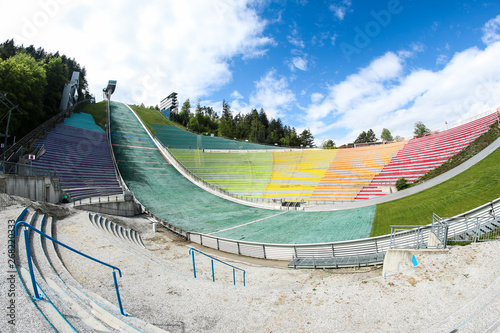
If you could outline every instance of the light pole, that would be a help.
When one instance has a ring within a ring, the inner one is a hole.
[[[14,105],[7,97],[7,93],[0,93],[0,102],[4,105],[9,109],[8,114],[7,124],[6,126],[4,143],[2,155],[2,161],[5,161],[5,155],[7,147],[8,132],[10,123],[11,114],[14,109],[17,109],[21,114],[21,112],[18,107],[18,105]],[[7,103],[3,100],[6,99]]]

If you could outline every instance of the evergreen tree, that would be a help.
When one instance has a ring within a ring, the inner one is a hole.
[[[384,128],[382,131],[381,135],[381,139],[384,141],[392,141],[394,140],[391,133],[388,129]]]
[[[310,130],[308,129],[304,129],[300,136],[301,145],[302,145],[305,147],[313,147],[315,146],[314,142],[314,138]]]
[[[189,97],[183,104],[183,105],[179,114],[179,122],[184,126],[188,126],[191,114],[190,113],[191,106]]]
[[[324,140],[322,146],[323,149],[335,149],[336,147],[336,146],[333,140],[329,139],[330,140]]]
[[[235,134],[235,128],[233,120],[233,116],[231,111],[230,106],[225,100],[223,100],[222,105],[222,114],[219,123],[219,135],[224,137],[233,138]]]
[[[375,142],[378,140],[373,130],[371,129],[370,129],[366,132],[364,131],[360,133],[356,140],[354,142],[355,144],[368,143]]]

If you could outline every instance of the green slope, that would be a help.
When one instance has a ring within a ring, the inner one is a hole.
[[[422,192],[397,200],[377,205],[371,236],[377,236],[390,233],[390,225],[425,225],[432,222],[432,214],[435,213],[442,217],[450,217],[472,209],[500,197],[500,149],[498,149],[489,156],[472,167],[451,179]]]

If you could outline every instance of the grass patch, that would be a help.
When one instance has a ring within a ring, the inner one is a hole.
[[[429,189],[401,199],[377,205],[375,217],[371,233],[372,237],[390,233],[390,225],[425,225],[432,222],[432,214],[435,213],[442,217],[450,217],[477,207],[495,199],[500,196],[500,148],[486,158],[462,173],[448,180]]]
[[[106,101],[102,101],[98,103],[86,104],[82,105],[84,106],[79,107],[77,111],[79,112],[91,114],[96,124],[105,131],[106,131],[106,123],[107,119],[106,110]]]
[[[169,120],[162,114],[158,111],[154,109],[151,109],[134,105],[129,105],[137,114],[152,133],[155,134],[155,130],[151,125],[153,124],[158,125],[175,126],[185,130],[187,129],[182,126]]]
[[[471,244],[475,242],[472,241],[448,241],[447,244],[447,246],[466,246]]]

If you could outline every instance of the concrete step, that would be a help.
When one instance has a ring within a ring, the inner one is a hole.
[[[89,220],[93,226],[122,241],[126,244],[133,244],[134,246],[138,246],[142,248],[145,248],[142,238],[138,232],[132,229],[125,228],[117,224],[102,216],[95,214],[89,213]]]
[[[30,276],[25,244],[24,227],[19,229],[20,233],[16,240],[16,252],[18,256],[18,273],[26,288],[27,292],[34,301],[35,305],[55,330],[63,332],[85,330],[86,326],[75,323],[76,320],[70,323],[65,317],[70,315],[68,313],[64,314],[65,310],[61,311],[56,304],[60,306],[60,302],[56,301],[49,292],[50,287],[46,284],[36,268],[35,260],[32,256],[33,271],[36,281],[36,288],[41,299],[35,299],[35,290]],[[32,224],[37,217],[34,211],[30,211],[29,215],[29,219],[25,218],[25,221]],[[31,230],[29,238],[33,239],[33,233]]]
[[[85,289],[79,282],[75,280],[64,264],[61,256],[64,256],[65,251],[69,251],[48,240],[46,245],[48,261],[56,273],[59,281],[64,284],[73,295],[86,305],[87,311],[91,312],[94,316],[106,325],[120,332],[166,332],[140,319],[130,315],[125,317],[121,314],[118,305],[110,302],[106,299],[97,294]],[[57,223],[52,220],[48,220],[52,224],[47,224],[46,230],[48,235],[55,238],[56,233]],[[83,265],[88,259],[81,257]]]
[[[88,292],[73,278],[64,265],[53,242],[30,230],[30,245],[34,271],[39,293],[43,298],[34,302],[36,306],[47,319],[56,331],[97,332],[166,332],[152,325],[132,316],[123,317],[120,313],[118,307],[98,295]],[[24,244],[24,235],[16,238],[18,251],[20,277],[26,285],[29,295],[35,295],[28,269],[27,260]],[[29,218],[32,225],[53,238],[54,235],[54,220],[50,217],[46,217],[30,212]],[[60,251],[70,251],[62,247]]]
[[[32,257],[40,275],[49,288],[45,293],[50,293],[55,305],[63,314],[69,322],[73,322],[79,326],[83,326],[82,329],[86,329],[92,331],[109,331],[109,327],[95,317],[87,310],[87,306],[81,300],[74,298],[72,293],[65,284],[60,281],[57,277],[44,250],[46,246],[46,241],[51,242],[37,233],[31,231],[32,235],[31,239]],[[47,216],[41,216],[31,224],[36,228],[40,230],[44,230]],[[68,315],[72,317],[70,320]]]

